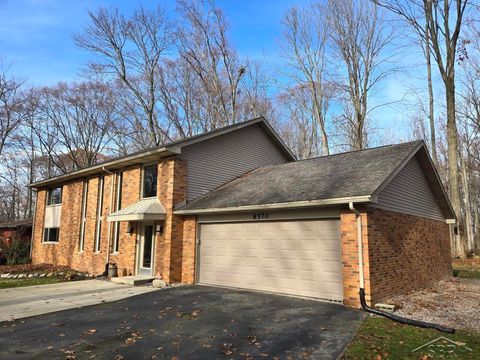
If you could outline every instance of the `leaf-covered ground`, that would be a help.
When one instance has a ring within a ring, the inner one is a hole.
[[[0,274],[4,274],[8,273],[13,274],[29,274],[37,272],[62,272],[71,271],[70,267],[64,266],[57,266],[49,264],[20,264],[16,265],[0,265]]]

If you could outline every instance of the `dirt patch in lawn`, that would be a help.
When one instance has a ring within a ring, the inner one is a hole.
[[[381,302],[395,304],[398,309],[395,313],[399,315],[422,321],[432,322],[459,329],[466,329],[480,331],[480,279],[470,279],[452,278],[437,283],[430,288],[416,291],[404,295],[393,297]]]

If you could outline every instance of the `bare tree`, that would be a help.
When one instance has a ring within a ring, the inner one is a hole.
[[[281,124],[280,131],[287,144],[299,159],[306,159],[317,155],[321,153],[321,146],[318,135],[318,124],[313,117],[313,115],[310,89],[305,85],[299,85],[296,87],[291,87],[279,95],[278,101],[286,113],[286,121]]]
[[[184,0],[178,0],[178,9],[184,20],[178,27],[178,50],[180,56],[195,74],[203,96],[201,108],[196,111],[202,111],[203,115],[207,122],[209,130],[239,121],[239,92],[242,80],[247,70],[246,65],[241,63],[236,52],[229,43],[227,35],[227,24],[222,11],[216,7],[213,0],[202,1]]]
[[[171,25],[162,9],[158,8],[152,11],[141,8],[135,10],[132,16],[126,19],[117,9],[113,10],[102,8],[95,12],[89,12],[90,23],[81,34],[75,35],[75,41],[78,46],[96,55],[100,61],[91,63],[92,68],[102,73],[112,75],[121,80],[134,102],[131,106],[137,106],[142,110],[147,122],[147,128],[151,145],[159,145],[169,138],[168,132],[160,122],[159,117],[157,91],[160,73],[159,68],[162,58],[171,45],[174,37]]]
[[[450,196],[454,210],[458,218],[459,224],[462,225],[462,216],[459,179],[459,161],[458,132],[456,120],[455,87],[455,66],[458,42],[463,24],[464,16],[469,0],[441,0],[437,1],[429,0],[410,0],[406,1],[394,0],[387,0],[383,1],[375,1],[405,19],[425,41],[430,44],[434,58],[443,81],[445,89],[447,113],[448,172],[450,188]],[[455,256],[465,256],[465,244],[461,234],[452,240],[452,251]]]
[[[293,109],[296,119],[304,122],[311,118],[315,124],[306,126],[314,132],[312,134],[315,138],[319,127],[322,154],[328,155],[330,151],[327,130],[327,113],[333,93],[333,88],[329,82],[327,70],[327,53],[330,30],[327,18],[328,14],[325,7],[319,4],[315,4],[303,9],[295,7],[289,10],[284,19],[285,31],[284,35],[287,45],[287,52],[285,56],[292,70],[290,76],[294,83],[292,89],[286,92],[295,93],[299,96],[290,96],[294,100],[290,107],[295,104],[305,107],[307,119],[297,119],[304,112],[300,109]],[[314,155],[307,151],[304,155]],[[313,143],[309,140],[306,145]],[[284,100],[289,99],[285,95]],[[298,97],[302,98],[300,102]]]
[[[391,40],[391,32],[387,31],[381,11],[377,5],[365,0],[358,1],[350,0],[328,0],[329,17],[332,33],[333,47],[345,68],[345,82],[339,84],[340,88],[346,93],[348,102],[345,107],[346,111],[342,117],[347,120],[348,130],[353,132],[347,135],[351,142],[351,149],[364,149],[367,145],[366,123],[368,114],[373,109],[369,109],[369,98],[376,85],[392,71],[384,67],[387,60],[383,53]]]
[[[14,132],[22,122],[25,116],[25,107],[26,97],[23,88],[23,83],[8,75],[8,68],[4,67],[3,63],[0,63],[0,155],[1,155],[8,141],[12,136]]]
[[[429,23],[430,22],[426,21],[425,25],[426,33],[425,31],[424,52],[427,69],[427,82],[428,88],[429,110],[428,114],[430,129],[430,145],[432,157],[435,164],[437,164],[438,160],[436,146],[436,139],[434,103],[433,84],[432,78],[431,59],[431,53]]]
[[[60,84],[51,88],[44,88],[40,94],[39,110],[36,117],[30,124],[32,132],[37,135],[41,146],[51,162],[62,172],[66,172],[92,165],[105,158],[104,152],[115,134],[114,126],[116,117],[116,110],[113,97],[109,90],[103,84],[91,83],[81,83],[72,85]]]

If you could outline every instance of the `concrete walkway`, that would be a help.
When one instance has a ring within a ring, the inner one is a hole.
[[[23,287],[4,289],[0,290],[0,322],[13,320],[26,317],[49,313],[63,310],[83,307],[103,303],[115,301],[133,296],[158,290],[150,286],[139,286],[135,287],[127,285],[115,284],[105,280],[85,280],[81,281],[69,282],[43,285]]]

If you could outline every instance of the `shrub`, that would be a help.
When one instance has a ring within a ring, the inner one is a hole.
[[[4,255],[6,259],[7,264],[11,265],[28,262],[30,244],[17,238],[13,238],[8,245],[4,246],[3,249]]]

